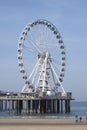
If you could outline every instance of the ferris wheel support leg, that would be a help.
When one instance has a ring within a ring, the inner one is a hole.
[[[23,93],[26,87],[26,84],[25,84],[21,91],[21,93]]]
[[[42,71],[44,71],[43,77],[44,75],[43,80],[43,85],[42,83],[43,89],[42,90],[44,93],[44,88],[46,85],[46,73],[47,63],[48,57],[48,53],[46,53],[46,58],[44,59],[44,63],[42,69]]]
[[[35,71],[36,68],[38,64],[38,60],[36,64],[35,64],[34,68],[29,77],[28,79],[29,81]]]
[[[53,79],[55,85],[56,87],[56,83],[55,79],[52,68],[51,71]],[[51,67],[50,63],[49,66]]]
[[[41,65],[40,69],[39,73],[40,72],[36,85],[37,86],[39,86],[39,83],[42,78],[43,73],[43,69],[44,63],[40,63],[40,67]],[[41,61],[41,60],[42,59],[38,60]]]
[[[64,94],[66,93],[60,81],[59,80],[59,79],[53,67],[52,63],[51,64],[50,62],[51,68],[53,71],[57,80],[61,87]]]
[[[33,79],[32,80],[32,84],[34,84],[35,78],[37,74],[39,66],[39,64],[37,64],[37,66],[34,72]],[[37,85],[35,85],[35,92],[37,88]]]
[[[37,73],[38,67],[38,63],[35,69],[32,81],[32,85],[33,84]]]

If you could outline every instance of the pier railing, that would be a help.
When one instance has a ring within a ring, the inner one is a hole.
[[[4,100],[9,98],[10,99],[14,99],[12,100],[17,99],[68,99],[72,100],[73,98],[72,97],[72,93],[70,92],[65,93],[59,92],[54,95],[52,95],[48,96],[50,95],[46,95],[42,96],[44,95],[41,96],[37,95],[39,96],[33,95],[35,94],[31,95],[27,93],[28,94],[24,93],[14,93],[16,94],[12,93],[0,93],[0,100]]]

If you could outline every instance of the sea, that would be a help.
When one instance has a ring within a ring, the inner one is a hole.
[[[60,113],[56,114],[58,113],[50,114],[36,114],[38,115],[34,114],[19,114],[11,112],[4,111],[0,111],[0,118],[9,118],[7,117],[11,118],[9,117],[13,118],[17,117],[15,118],[72,118],[76,116],[77,115],[79,117],[87,118],[87,101],[71,101],[71,112],[69,114],[61,113],[63,114]]]

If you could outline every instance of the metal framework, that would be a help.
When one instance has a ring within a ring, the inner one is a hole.
[[[46,20],[40,19],[41,20],[37,20],[27,25],[23,30],[21,34],[19,39],[18,50],[18,63],[20,68],[20,72],[21,72],[25,81],[25,84],[21,91],[23,93],[27,93],[38,94],[42,93],[44,95],[54,95],[59,92],[59,87],[60,87],[64,95],[65,93],[65,91],[62,85],[62,82],[64,77],[65,69],[66,62],[65,49],[62,38],[61,38],[60,34],[57,29],[53,24]]]

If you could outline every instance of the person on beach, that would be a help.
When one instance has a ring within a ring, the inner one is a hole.
[[[86,116],[86,120],[87,122],[87,118]]]
[[[78,122],[78,115],[75,116],[75,121]]]
[[[82,117],[79,118],[81,123],[82,120]]]

